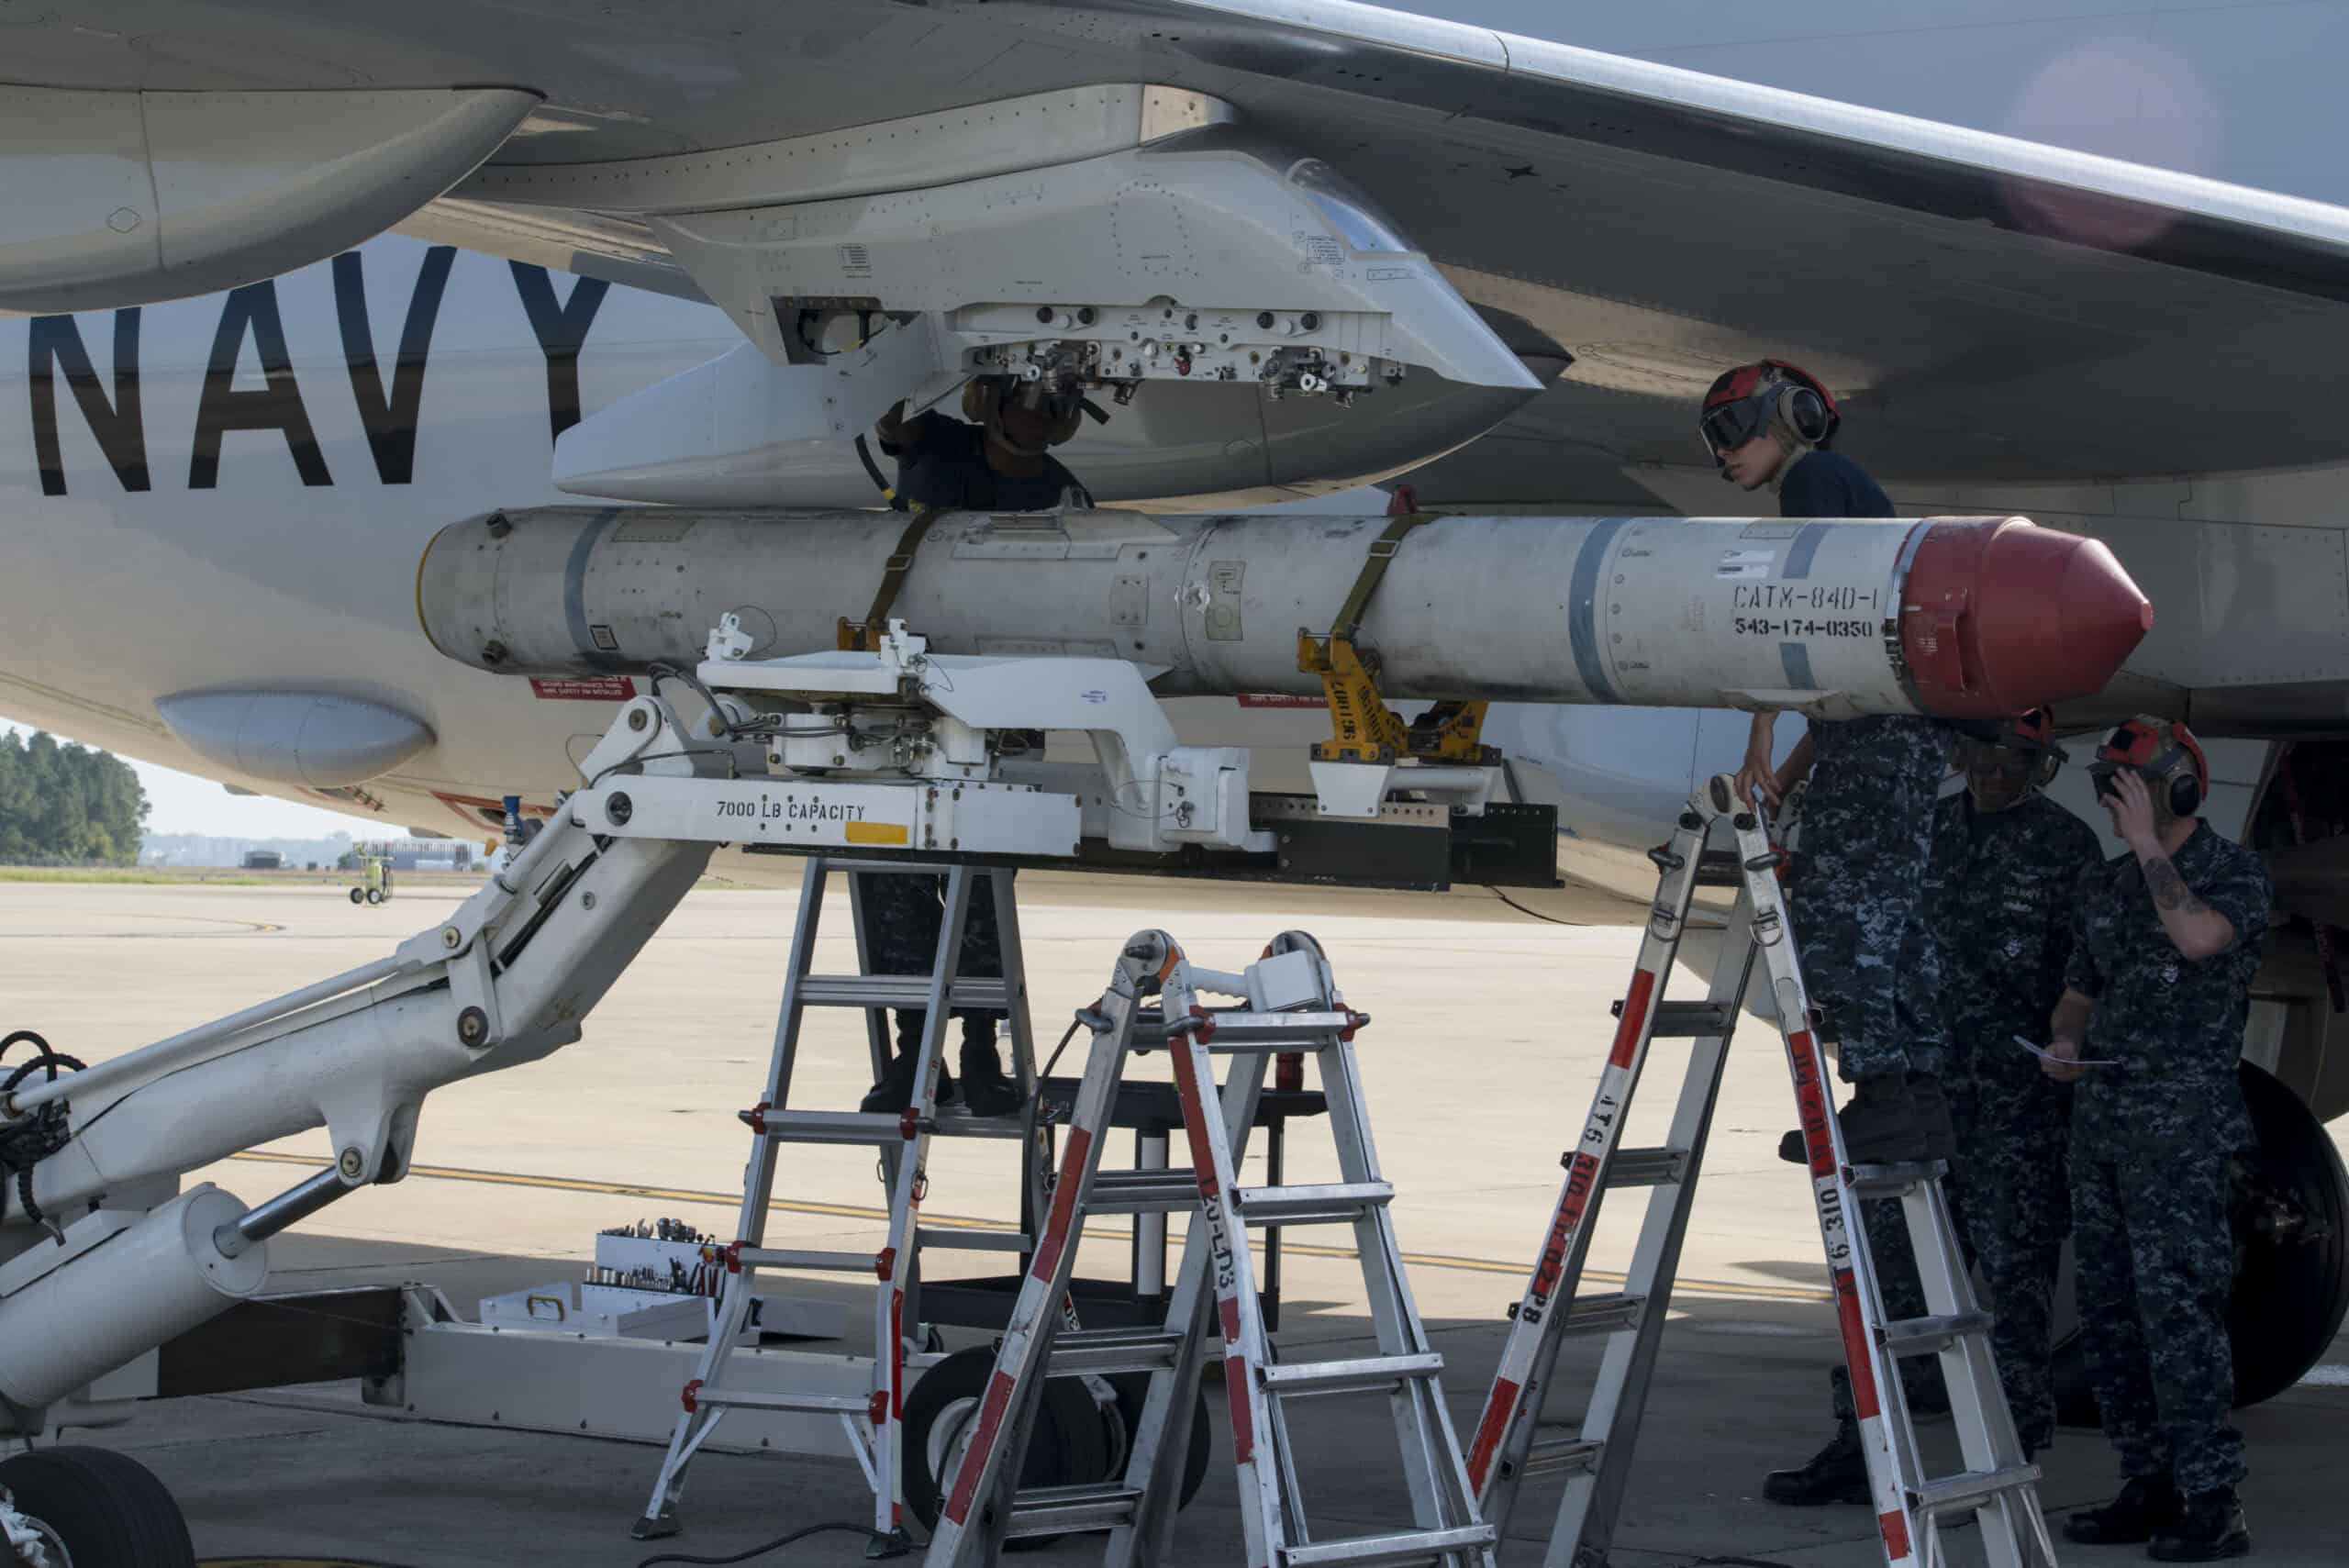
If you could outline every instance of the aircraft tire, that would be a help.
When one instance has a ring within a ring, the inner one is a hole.
[[[78,1568],[195,1568],[195,1559],[185,1518],[161,1480],[125,1454],[90,1447],[58,1446],[18,1454],[0,1462],[0,1486],[6,1486],[18,1509],[45,1529]]]
[[[1113,1418],[1120,1427],[1112,1449],[1111,1475],[1121,1472],[1143,1412],[1150,1380],[1148,1373],[1119,1373],[1108,1378],[1118,1397]],[[1187,1507],[1203,1484],[1212,1456],[1213,1431],[1203,1388],[1196,1394],[1177,1508]]]
[[[371,889],[365,893],[365,901],[371,905],[380,905],[383,901],[384,895],[378,890]]]
[[[934,1533],[942,1507],[944,1484],[950,1478],[993,1374],[996,1356],[992,1348],[979,1347],[959,1351],[938,1362],[921,1376],[906,1400],[902,1419],[903,1488],[906,1501],[926,1530]],[[1108,1451],[1102,1415],[1082,1378],[1063,1377],[1046,1380],[1020,1482],[1021,1488],[1085,1485],[1107,1479]],[[1007,1551],[1036,1550],[1063,1538],[1055,1535],[1019,1538],[1006,1543]]]
[[[2236,1242],[2236,1271],[2229,1314],[2237,1408],[2257,1404],[2292,1387],[2323,1355],[2349,1310],[2349,1175],[2330,1134],[2295,1093],[2263,1070],[2245,1062],[2239,1075],[2260,1146],[2248,1182],[2238,1182],[2232,1206]],[[2054,1346],[2054,1372],[2059,1419],[2065,1426],[2094,1428],[2100,1424],[2076,1326],[2064,1332],[2059,1303],[2059,1335]],[[2277,1213],[2299,1218],[2289,1235],[2272,1235],[2259,1222]]]
[[[354,886],[350,891],[350,900],[354,906],[362,904],[365,899],[365,894],[363,889]]]

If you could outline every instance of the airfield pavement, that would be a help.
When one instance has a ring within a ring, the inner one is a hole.
[[[1471,1428],[1557,1187],[1559,1155],[1586,1112],[1637,937],[1602,896],[1545,903],[1588,925],[1534,917],[1489,895],[1413,895],[1028,874],[1021,906],[1040,1049],[1101,990],[1120,937],[1163,926],[1205,963],[1241,968],[1275,931],[1298,927],[1322,940],[1350,1003],[1375,1018],[1358,1040],[1379,1154],[1397,1191],[1393,1211],[1459,1429]],[[590,1019],[585,1039],[542,1063],[440,1091],[424,1111],[416,1173],[398,1185],[357,1194],[273,1244],[273,1291],[411,1280],[434,1282],[468,1313],[481,1296],[577,1275],[599,1228],[663,1214],[729,1230],[747,1140],[734,1111],[759,1097],[796,894],[707,885],[691,895]],[[164,1477],[187,1510],[200,1558],[478,1568],[535,1563],[622,1568],[662,1551],[726,1555],[810,1523],[863,1517],[867,1493],[849,1460],[710,1454],[696,1468],[685,1537],[649,1546],[627,1537],[659,1462],[655,1447],[418,1420],[362,1404],[345,1384],[152,1403],[131,1424],[74,1438],[129,1451]],[[1771,1031],[1748,1024],[1731,1054],[1613,1560],[1624,1568],[1740,1557],[1800,1568],[1858,1568],[1882,1560],[1865,1508],[1782,1509],[1759,1499],[1763,1472],[1803,1458],[1827,1435],[1826,1372],[1838,1351],[1805,1181],[1774,1152],[1791,1115],[1785,1059]],[[375,957],[453,906],[453,891],[409,884],[384,908],[353,906],[338,887],[0,884],[0,1026],[40,1029],[58,1048],[96,1061]],[[2242,1415],[2254,1468],[2244,1491],[2259,1562],[2338,1563],[2349,1509],[2338,1482],[2349,1446],[2349,1349],[2341,1344],[2300,1386]],[[1404,1524],[1390,1428],[1350,1401],[1319,1401],[1294,1417],[1317,1535]],[[852,1151],[788,1151],[770,1240],[799,1248],[871,1249],[882,1234],[871,1164]],[[1284,1349],[1334,1356],[1370,1342],[1357,1264],[1341,1245],[1292,1245],[1285,1262]],[[931,1162],[929,1213],[1004,1221],[1017,1217],[1004,1144],[941,1145]],[[867,1081],[861,1025],[839,1011],[815,1016],[802,1049],[799,1104],[851,1108]],[[1177,1561],[1214,1565],[1242,1561],[1230,1465],[1220,1444],[1205,1489],[1178,1523]],[[255,1202],[309,1175],[328,1147],[315,1132],[194,1173]],[[2109,1497],[2114,1469],[2099,1433],[2068,1430],[2044,1462],[2051,1513]],[[1656,1143],[1683,1051],[1660,1043],[1626,1143]],[[1503,1562],[1539,1562],[1558,1483],[1531,1484]],[[1619,1200],[1592,1246],[1596,1289],[1626,1262],[1642,1204]],[[861,1543],[834,1535],[755,1561],[787,1565],[863,1562]],[[1331,1169],[1321,1123],[1292,1125],[1288,1180]],[[999,1254],[933,1255],[930,1278],[1003,1270]],[[1029,1558],[1040,1563],[1097,1561],[1098,1538],[1077,1538]],[[1088,1245],[1084,1273],[1121,1273],[1122,1243]],[[844,907],[826,922],[827,968],[846,967]],[[2070,1548],[2066,1563],[2141,1561],[2138,1550]],[[1568,1390],[1590,1372],[1596,1341],[1567,1345]],[[861,1301],[870,1296],[834,1275],[807,1288]],[[1954,1534],[1960,1562],[1979,1560],[1970,1529]]]

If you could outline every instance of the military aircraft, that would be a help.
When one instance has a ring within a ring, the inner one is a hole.
[[[2267,850],[2294,923],[2273,932],[2245,1059],[2280,1081],[2240,1312],[2248,1395],[2288,1385],[2323,1349],[2349,1300],[2349,1188],[2319,1123],[2349,1106],[2329,924],[2343,913],[2342,737],[2349,728],[2349,550],[2336,497],[2349,447],[2327,418],[2349,331],[2349,182],[2332,155],[2343,112],[2322,68],[2349,35],[2349,5],[2098,11],[2028,0],[1964,9],[1822,0],[1731,17],[1689,0],[1580,16],[1505,0],[1423,0],[1428,17],[1330,0],[707,0],[615,8],[572,0],[419,0],[405,6],[91,0],[6,26],[0,319],[0,711],[225,784],[451,836],[495,831],[507,794],[550,810],[635,675],[502,675],[444,658],[418,627],[418,558],[441,527],[473,513],[585,498],[663,506],[874,507],[889,478],[855,440],[895,401],[936,406],[975,373],[1067,376],[1119,402],[1063,451],[1101,503],[1186,513],[1271,505],[1408,476],[1425,506],[1564,515],[1737,512],[1697,444],[1693,401],[1720,366],[1770,352],[1807,364],[1843,400],[1856,453],[1910,514],[2017,514],[2106,541],[2159,606],[2155,628],[2107,695],[2060,715],[2076,734],[2141,707],[2188,717],[2214,742],[2219,826]],[[1557,805],[1579,909],[1644,896],[1640,856],[1695,781],[1735,761],[1742,714],[1501,705],[1487,723],[1526,797]],[[1319,720],[1297,709],[1186,698],[1186,726],[1291,751]],[[870,584],[807,583],[851,615]]]

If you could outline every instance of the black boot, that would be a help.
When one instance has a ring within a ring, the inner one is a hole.
[[[2114,1501],[2101,1508],[2074,1513],[2065,1519],[2063,1532],[2067,1540],[2090,1545],[2143,1543],[2154,1539],[2156,1533],[2176,1527],[2185,1505],[2172,1483],[2165,1478],[2130,1477]]]
[[[1921,1162],[1941,1157],[1933,1152],[1935,1121],[1929,1107],[1920,1107],[1904,1073],[1882,1073],[1857,1078],[1852,1098],[1839,1114],[1846,1158],[1856,1165]],[[1937,1102],[1939,1128],[1947,1129],[1946,1105]]]
[[[1812,1507],[1832,1504],[1868,1504],[1872,1498],[1857,1421],[1849,1394],[1848,1372],[1838,1366],[1831,1374],[1838,1428],[1833,1437],[1800,1468],[1769,1472],[1762,1491],[1766,1500],[1786,1506]]]
[[[2156,1530],[2148,1550],[2148,1556],[2163,1562],[2202,1562],[2248,1554],[2251,1540],[2240,1500],[2232,1486],[2188,1496],[2177,1520]]]
[[[1016,1114],[1024,1103],[1018,1084],[1007,1074],[1001,1063],[991,1024],[982,1032],[965,1032],[959,1057],[963,1073],[963,1095],[973,1116],[997,1117]]]
[[[860,1104],[860,1110],[868,1113],[903,1112],[912,1105],[915,1090],[915,1074],[919,1057],[919,1040],[918,1032],[912,1041],[903,1041],[883,1078],[870,1089]],[[941,1061],[935,1105],[942,1106],[953,1101],[955,1090],[954,1081]]]

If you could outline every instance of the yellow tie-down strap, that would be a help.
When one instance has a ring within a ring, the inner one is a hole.
[[[874,651],[887,624],[887,616],[912,565],[916,550],[934,513],[932,508],[916,505],[899,538],[896,547],[886,560],[881,584],[863,622],[853,622],[842,616],[837,622],[837,645],[840,651]]]
[[[1486,702],[1441,702],[1408,726],[1386,704],[1376,686],[1376,655],[1356,649],[1353,639],[1364,614],[1403,539],[1438,514],[1414,512],[1396,517],[1371,545],[1366,561],[1328,634],[1319,637],[1301,628],[1298,645],[1299,671],[1320,676],[1333,727],[1332,740],[1313,745],[1315,761],[1390,763],[1407,756],[1435,762],[1486,765],[1498,762],[1498,751],[1480,743]]]

